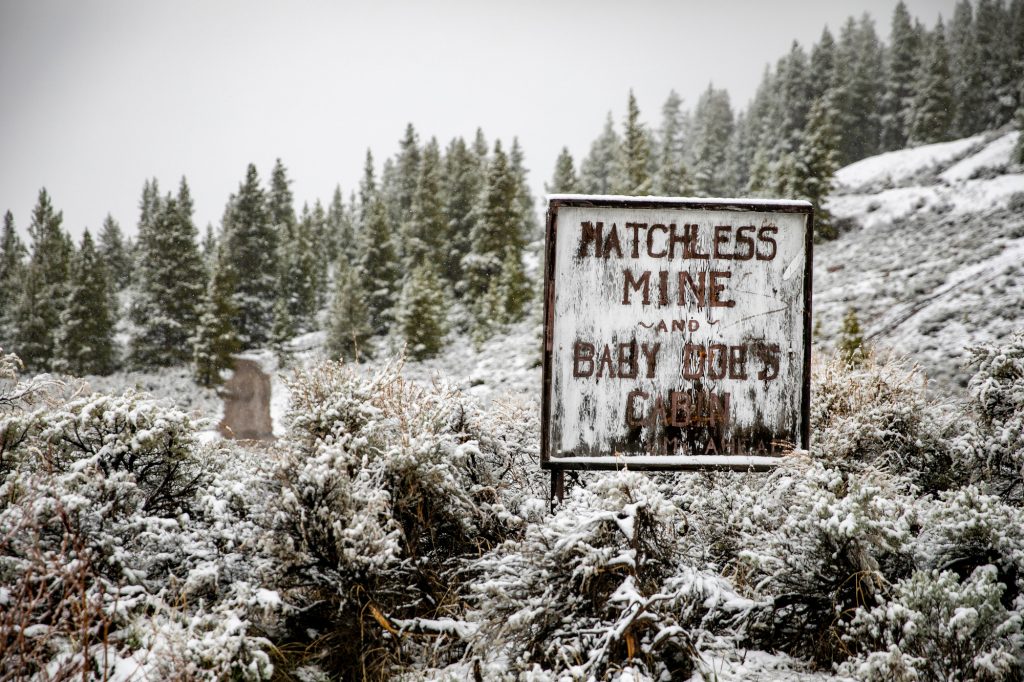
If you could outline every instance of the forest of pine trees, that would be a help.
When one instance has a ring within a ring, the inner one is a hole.
[[[641,123],[636,99],[630,91],[620,133],[610,112],[603,129],[577,167],[567,148],[562,150],[547,190],[558,193],[617,194],[653,194],[676,196],[743,196],[808,199],[816,206],[816,238],[831,239],[837,234],[823,203],[830,191],[832,174],[841,166],[887,151],[966,137],[1013,123],[1024,128],[1024,0],[960,0],[948,25],[940,19],[931,29],[912,19],[903,1],[894,8],[889,45],[882,42],[869,15],[847,19],[836,38],[827,27],[809,51],[794,41],[789,52],[765,70],[756,95],[745,110],[735,114],[727,92],[711,85],[700,95],[692,112],[683,110],[681,98],[673,91],[663,105],[660,125],[653,130]]]
[[[265,180],[251,163],[225,207],[219,228],[208,224],[201,245],[189,185],[182,177],[176,192],[161,194],[156,178],[144,181],[133,239],[126,239],[119,223],[108,214],[95,240],[87,230],[76,247],[49,193],[41,189],[27,225],[25,245],[8,210],[0,237],[0,347],[17,353],[28,370],[104,374],[119,368],[145,369],[192,363],[197,382],[213,386],[239,350],[269,346],[281,349],[293,336],[323,329],[331,357],[368,358],[386,337],[399,341],[415,359],[438,354],[449,331],[467,334],[479,342],[523,316],[533,287],[524,268],[524,251],[541,233],[519,140],[489,142],[479,128],[472,139],[424,140],[410,123],[400,139],[398,152],[378,166],[368,150],[361,183],[346,199],[339,186],[329,201],[296,209],[287,168],[279,158]],[[892,18],[890,45],[883,44],[869,15],[848,19],[835,37],[827,27],[809,51],[797,43],[764,73],[759,89],[745,110],[736,112],[726,91],[709,85],[689,112],[676,92],[669,93],[656,128],[644,123],[635,94],[630,90],[620,127],[609,112],[601,132],[578,165],[563,147],[546,190],[556,193],[801,197],[815,203],[817,239],[837,236],[824,204],[839,166],[885,151],[962,137],[1012,124],[1024,128],[1024,0],[960,0],[952,17],[927,29],[899,3]],[[1024,135],[1017,154],[1024,163]]]
[[[532,289],[524,268],[524,250],[541,235],[520,144],[514,139],[507,153],[499,140],[490,146],[479,129],[472,143],[456,137],[443,150],[435,138],[423,143],[411,123],[401,140],[399,154],[384,162],[379,176],[369,151],[359,190],[346,201],[339,186],[326,210],[320,201],[296,211],[287,168],[279,158],[265,181],[250,163],[236,192],[228,198],[219,230],[209,225],[201,245],[189,185],[183,177],[176,192],[161,194],[156,178],[144,181],[134,242],[125,239],[117,222],[108,215],[96,244],[87,229],[77,250],[46,190],[41,190],[28,227],[29,245],[21,243],[12,213],[6,212],[0,243],[0,347],[17,352],[28,370],[102,375],[120,368],[143,370],[192,363],[197,383],[214,386],[239,350],[271,346],[279,350],[296,335],[324,329],[331,357],[351,359],[370,357],[380,338],[390,335],[416,360],[437,355],[454,320],[457,330],[481,340],[522,316]],[[119,346],[114,340],[117,333],[127,340]]]

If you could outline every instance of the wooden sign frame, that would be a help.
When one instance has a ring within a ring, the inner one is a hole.
[[[785,452],[794,448],[808,449],[810,433],[809,412],[810,400],[811,321],[813,243],[813,210],[810,203],[803,201],[712,199],[570,195],[550,195],[547,214],[544,272],[544,312],[541,468],[552,471],[552,495],[561,498],[562,472],[569,470],[612,470],[619,469],[675,471],[718,469],[746,471],[766,471],[780,463]],[[793,388],[800,391],[798,425],[795,430],[800,442],[786,442],[778,452],[690,456],[686,455],[595,453],[579,456],[554,452],[552,440],[553,380],[552,376],[556,314],[556,289],[558,278],[556,251],[561,231],[566,239],[578,234],[579,226],[559,226],[560,211],[567,208],[645,210],[682,210],[730,213],[779,214],[797,214],[805,216],[803,242],[804,257],[801,298],[802,339],[790,339],[792,343],[802,343],[803,354],[799,385]]]

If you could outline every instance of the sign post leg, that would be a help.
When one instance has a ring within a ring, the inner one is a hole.
[[[554,513],[556,507],[564,501],[565,479],[564,470],[559,469],[551,471],[551,482],[550,505],[551,512]]]

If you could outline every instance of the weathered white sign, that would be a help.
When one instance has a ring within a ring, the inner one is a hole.
[[[812,209],[805,201],[669,200],[557,195],[549,198],[547,238],[542,466],[552,469],[593,468],[683,469],[702,468],[765,469],[789,449],[807,446],[808,428]]]

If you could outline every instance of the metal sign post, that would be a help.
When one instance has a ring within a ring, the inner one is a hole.
[[[806,201],[704,200],[556,195],[549,197],[546,250],[541,466],[552,471],[552,501],[564,495],[563,471],[604,469],[681,470],[718,469],[766,471],[779,463],[786,451],[809,446],[812,208]]]

